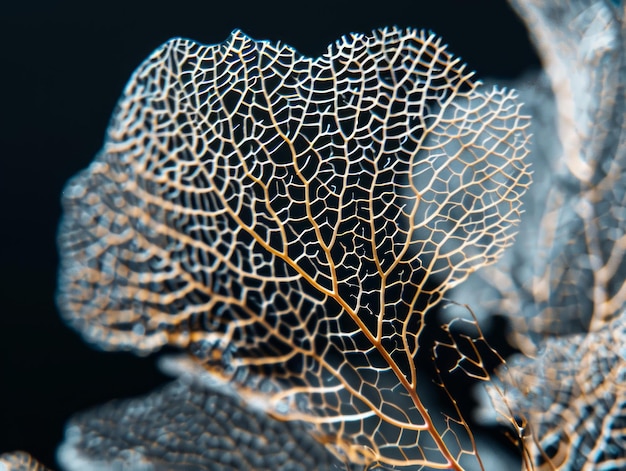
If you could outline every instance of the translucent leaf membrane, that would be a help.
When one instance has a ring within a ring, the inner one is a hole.
[[[236,30],[222,45],[208,46],[177,38],[160,47],[135,71],[113,115],[104,147],[91,166],[72,180],[65,189],[59,241],[61,256],[59,304],[65,318],[89,340],[105,348],[149,352],[169,344],[189,349],[208,370],[262,396],[267,410],[276,418],[304,421],[315,428],[315,436],[345,460],[369,466],[458,469],[476,454],[462,418],[453,422],[427,410],[420,397],[421,377],[415,366],[425,316],[448,289],[482,266],[493,263],[511,242],[520,211],[520,198],[531,180],[525,165],[527,120],[511,91],[481,88],[435,36],[412,30],[387,29],[342,38],[317,59],[305,58],[288,46],[253,40]]]

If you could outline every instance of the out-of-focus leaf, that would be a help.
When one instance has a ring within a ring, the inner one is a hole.
[[[9,453],[0,454],[0,471],[50,471],[50,469],[44,466],[26,452],[20,451]]]
[[[207,373],[186,372],[174,382],[146,396],[113,402],[73,417],[66,429],[66,438],[59,451],[59,459],[65,470],[104,469],[195,471],[204,470],[335,470],[346,469],[346,465],[341,462],[322,445],[314,439],[304,425],[298,422],[285,422],[272,419],[265,411],[250,407],[232,391],[207,380]]]
[[[510,409],[523,419],[532,456],[539,469],[623,469],[626,455],[624,410],[626,385],[624,375],[624,315],[626,304],[626,31],[624,3],[605,0],[546,1],[538,0],[511,0],[512,4],[526,23],[535,42],[553,89],[557,108],[557,126],[562,152],[549,153],[546,167],[534,170],[549,173],[553,183],[539,211],[530,211],[541,216],[523,222],[538,228],[537,250],[524,253],[517,259],[527,277],[508,277],[508,283],[492,283],[508,287],[518,303],[509,303],[508,313],[514,322],[516,344],[528,356],[516,355],[500,370],[501,384],[493,396],[501,407]],[[543,146],[552,147],[555,136]]]

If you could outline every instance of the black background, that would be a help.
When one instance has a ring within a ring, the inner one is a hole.
[[[132,71],[152,50],[171,37],[181,36],[212,44],[225,40],[232,29],[239,28],[255,39],[281,40],[310,57],[322,54],[329,43],[350,32],[366,32],[378,27],[394,25],[430,29],[443,37],[454,54],[461,56],[480,77],[515,77],[529,67],[539,67],[524,28],[504,0],[382,0],[375,3],[330,1],[277,3],[231,1],[224,3],[208,1],[111,1],[99,3],[74,0],[17,2],[0,7],[0,271],[0,452],[24,448],[49,465],[54,467],[54,449],[62,438],[63,424],[73,412],[116,398],[144,394],[166,379],[156,371],[153,358],[139,358],[130,354],[98,352],[82,342],[79,335],[64,326],[54,305],[57,262],[55,239],[60,210],[59,199],[65,181],[90,162],[101,145],[111,111]]]

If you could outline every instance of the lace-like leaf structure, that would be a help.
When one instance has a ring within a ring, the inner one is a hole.
[[[222,45],[208,46],[177,38],[157,49],[134,73],[113,115],[103,149],[91,166],[72,180],[65,189],[59,242],[61,255],[59,305],[68,322],[101,347],[147,353],[167,344],[187,348],[210,370],[258,393],[272,416],[312,423],[316,437],[348,460],[366,465],[459,468],[461,459],[476,459],[463,421],[453,422],[427,410],[420,397],[420,376],[414,361],[426,312],[441,300],[444,292],[479,267],[494,262],[511,242],[520,209],[519,199],[531,181],[524,160],[527,122],[512,91],[481,88],[435,36],[412,30],[386,29],[343,37],[315,60],[301,55],[287,45],[252,40],[238,30]]]

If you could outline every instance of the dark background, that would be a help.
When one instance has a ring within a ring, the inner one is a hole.
[[[129,354],[99,352],[86,345],[76,333],[63,326],[54,304],[57,263],[55,240],[60,211],[59,199],[65,181],[80,169],[86,167],[100,147],[111,111],[132,71],[156,47],[173,36],[188,37],[207,44],[224,41],[232,29],[239,28],[255,39],[281,40],[307,55],[316,56],[325,52],[327,44],[350,32],[366,32],[378,27],[394,25],[430,29],[443,37],[453,53],[461,57],[482,77],[513,78],[529,67],[538,67],[538,61],[528,41],[525,29],[503,0],[422,0],[363,2],[316,1],[275,4],[259,1],[120,1],[96,2],[50,0],[25,2],[5,2],[0,11],[0,238],[0,452],[24,448],[48,465],[54,466],[54,448],[61,441],[64,423],[72,413],[111,399],[146,393],[166,380],[155,368],[153,358],[139,358]]]

